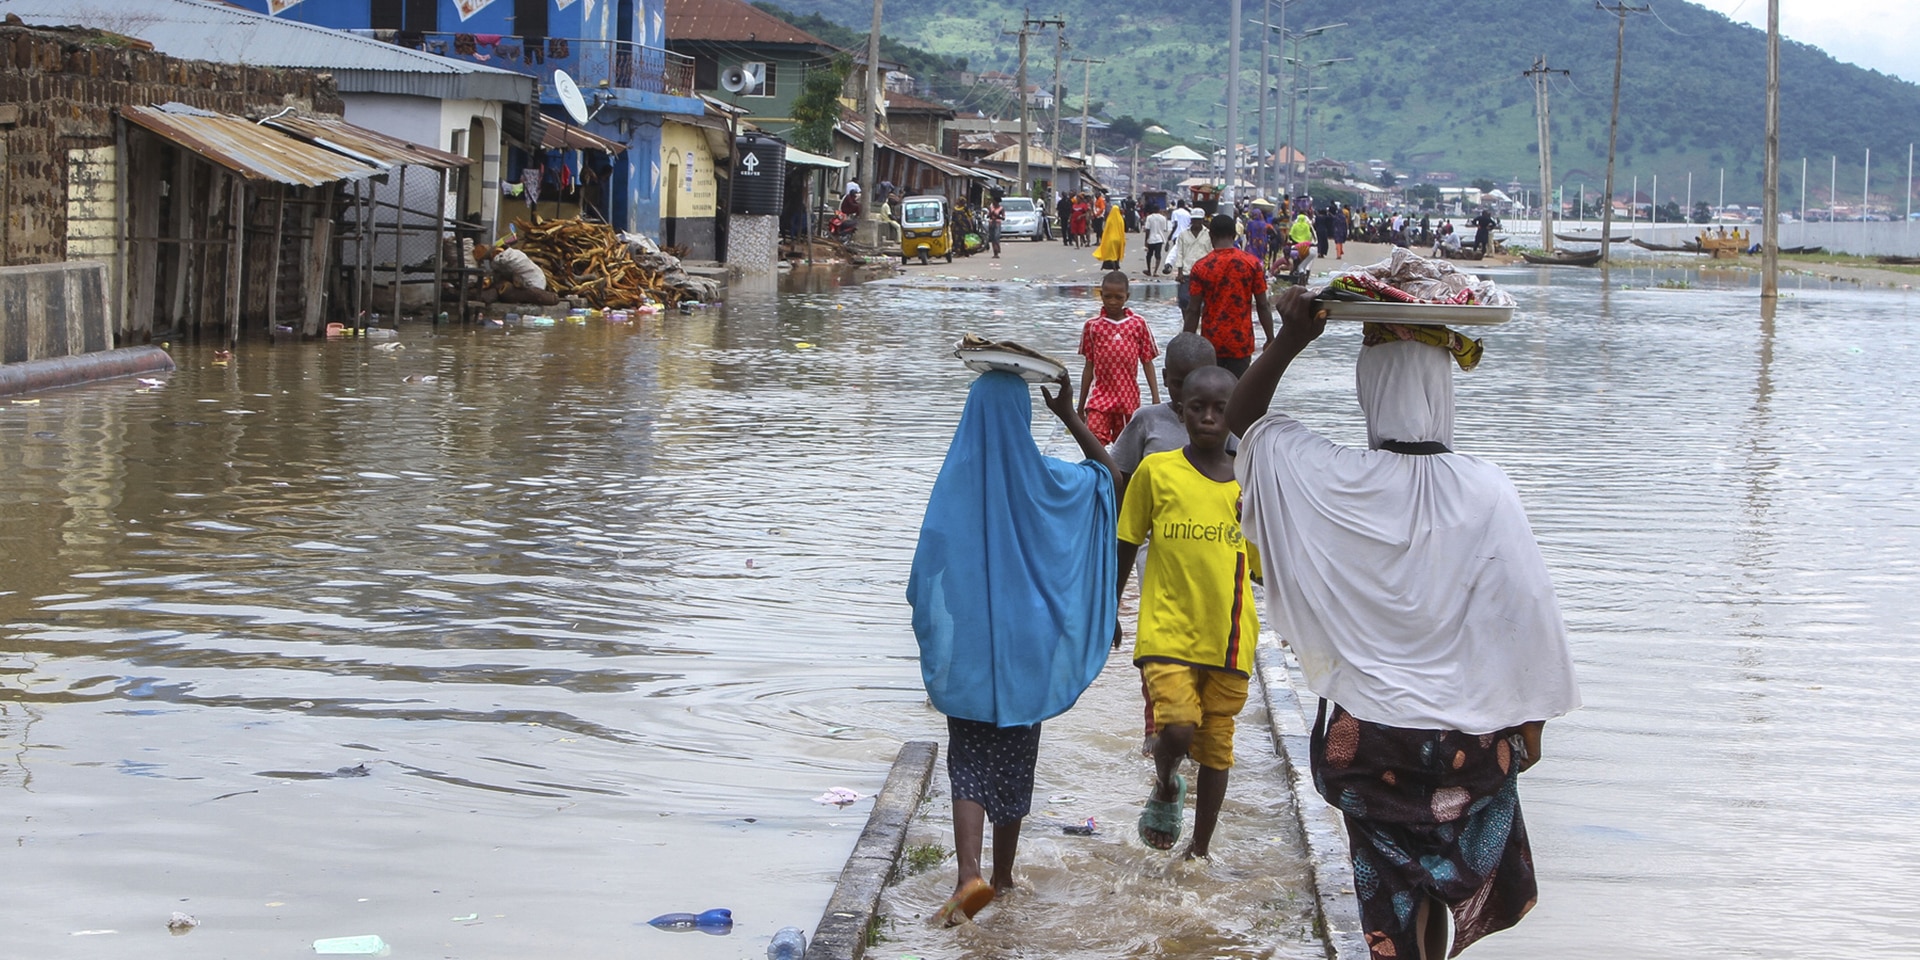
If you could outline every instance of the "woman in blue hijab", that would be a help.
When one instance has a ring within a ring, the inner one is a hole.
[[[1026,382],[1011,373],[987,372],[974,382],[949,451],[934,486],[914,557],[908,592],[926,687],[933,705],[949,717],[948,763],[959,874],[954,894],[935,917],[948,926],[969,918],[1011,885],[1021,821],[1030,809],[1041,722],[1068,710],[1103,668],[1117,621],[1115,524],[1120,478],[1118,467],[1074,410],[1071,380],[1062,373],[1056,393],[1043,392],[1048,407],[1073,434],[1088,462],[1072,463],[1041,455],[1032,438],[1030,396]],[[981,878],[980,855],[986,820],[994,824],[992,883]]]

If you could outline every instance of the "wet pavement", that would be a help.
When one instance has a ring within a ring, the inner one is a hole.
[[[230,365],[176,344],[181,369],[156,390],[112,381],[0,408],[0,869],[17,879],[0,903],[9,954],[41,958],[302,956],[318,937],[379,933],[399,956],[759,957],[774,929],[814,923],[867,811],[812,802],[832,785],[874,793],[902,739],[945,739],[920,687],[903,591],[920,513],[969,381],[945,348],[968,329],[1070,357],[1093,300],[1084,286],[943,290],[846,285],[821,272],[790,296],[739,291],[725,307],[639,322],[500,331],[408,327],[393,351],[378,343],[243,344]],[[1505,466],[1525,497],[1569,618],[1588,707],[1547,730],[1547,758],[1522,785],[1543,888],[1534,916],[1473,950],[1476,957],[1832,956],[1920,951],[1914,848],[1920,765],[1906,748],[1920,568],[1920,469],[1898,426],[1920,415],[1913,297],[1792,282],[1775,318],[1762,321],[1749,276],[1637,266],[1612,272],[1501,268],[1522,308],[1461,387],[1459,444]],[[904,932],[877,956],[1072,956],[1084,942],[1170,957],[1294,955],[1301,934],[1300,865],[1259,846],[1283,833],[1283,791],[1248,763],[1223,828],[1253,823],[1211,873],[1165,866],[1119,837],[1031,836],[1020,896],[951,945]],[[1124,835],[1144,783],[1132,672],[1119,665],[1042,744],[1042,787]],[[1281,398],[1340,440],[1361,440],[1350,371],[1358,330],[1336,328],[1295,367]],[[726,906],[739,921],[728,938],[652,930],[649,916]],[[1177,326],[1164,290],[1142,289],[1140,307],[1163,340]],[[930,894],[908,884],[892,922],[908,925]],[[1036,404],[1036,436],[1055,454],[1070,448]],[[917,837],[941,843],[939,796]],[[165,929],[176,909],[201,921],[184,937]]]

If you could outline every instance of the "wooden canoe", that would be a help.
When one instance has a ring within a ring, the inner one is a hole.
[[[1603,253],[1597,250],[1588,252],[1576,253],[1558,252],[1552,255],[1529,253],[1522,254],[1527,263],[1543,265],[1561,265],[1590,267],[1598,265]]]

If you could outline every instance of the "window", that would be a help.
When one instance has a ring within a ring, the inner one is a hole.
[[[719,67],[717,58],[711,53],[696,53],[694,57],[694,86],[695,90],[710,91],[719,90]]]
[[[437,30],[437,5],[435,0],[373,0],[370,11],[370,26],[374,29],[390,29],[417,32],[433,32]]]
[[[751,79],[755,75],[757,66],[760,79],[760,83],[750,83],[742,92],[742,96],[759,97],[773,97],[777,95],[776,90],[775,62],[756,62],[742,64]]]

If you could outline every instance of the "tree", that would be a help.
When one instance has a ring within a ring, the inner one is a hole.
[[[1497,184],[1491,180],[1486,178],[1477,178],[1471,181],[1471,186],[1482,193],[1489,193],[1497,189]]]
[[[1136,142],[1144,139],[1146,123],[1129,115],[1124,115],[1111,121],[1109,125],[1108,134],[1125,142]]]
[[[1382,187],[1392,188],[1397,185],[1397,177],[1390,170],[1383,169],[1379,172],[1378,181]]]
[[[1711,207],[1705,200],[1695,202],[1692,213],[1693,222],[1699,224],[1706,224],[1712,221],[1712,212]]]
[[[1408,201],[1418,201],[1422,209],[1432,209],[1437,206],[1441,196],[1439,187],[1432,184],[1421,184],[1410,187],[1406,190],[1405,195]]]
[[[842,53],[826,65],[806,70],[801,89],[790,110],[796,124],[791,133],[792,143],[803,150],[820,154],[831,154],[833,146],[833,130],[841,109],[839,98],[852,68],[851,57]]]

